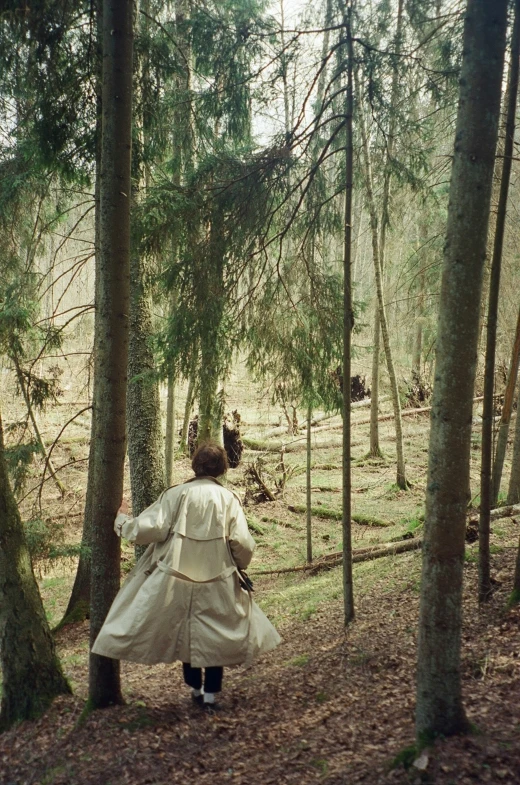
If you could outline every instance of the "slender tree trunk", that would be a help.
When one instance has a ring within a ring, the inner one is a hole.
[[[96,457],[94,464],[91,611],[91,644],[95,640],[119,587],[120,563],[120,542],[113,530],[113,524],[122,498],[126,435],[125,419],[128,358],[128,325],[129,303],[132,82],[133,38],[133,0],[105,0],[103,4],[103,36],[102,129],[100,230],[101,240],[99,265],[100,297],[96,304],[94,398]],[[119,662],[90,653],[89,707],[96,708],[122,702],[119,671]]]
[[[520,541],[519,543],[516,561],[512,592],[509,601],[509,605],[515,605],[520,603]]]
[[[311,494],[312,480],[311,464],[312,452],[311,432],[312,414],[312,407],[309,406],[307,412],[307,424],[306,445],[307,449],[306,456],[306,523],[307,553],[307,562],[311,563],[313,559],[312,538],[312,498]]]
[[[95,456],[95,443],[93,422],[92,420],[90,442],[87,485],[80,555],[74,583],[69,601],[63,617],[57,626],[55,631],[66,625],[82,621],[90,617],[91,579],[91,567],[92,519],[92,504],[93,486],[95,474],[94,468]]]
[[[210,334],[202,336],[199,402],[199,414],[197,438],[198,444],[219,438],[215,428],[215,423],[219,418],[220,409],[217,396],[218,382],[218,372],[215,342]]]
[[[179,451],[183,454],[188,454],[188,441],[189,425],[195,397],[196,387],[197,365],[196,355],[191,365],[192,366],[188,382],[188,386],[181,435],[179,447]]]
[[[35,719],[45,711],[57,695],[71,692],[56,655],[54,641],[50,631],[34,574],[17,505],[9,483],[5,458],[2,423],[0,415],[0,658],[3,680],[0,710],[0,731],[6,729],[16,722],[28,719]]]
[[[511,418],[520,358],[520,310],[519,310],[509,372],[502,411],[492,476],[492,508],[497,507],[509,432],[509,427]]]
[[[368,456],[374,458],[382,458],[382,453],[379,442],[379,392],[380,370],[380,337],[381,331],[379,313],[379,306],[377,302],[376,305],[374,319],[373,344],[372,367],[371,394],[370,421],[370,444]],[[377,235],[375,247],[377,248]]]
[[[435,377],[430,435],[418,648],[416,731],[420,743],[437,734],[449,735],[467,730],[468,726],[462,702],[460,663],[463,567],[473,399],[479,324],[479,312],[499,114],[507,16],[507,0],[469,0],[465,20],[459,100],[451,183],[438,324]]]
[[[132,512],[136,517],[156,500],[165,487],[164,466],[164,456],[162,448],[162,430],[159,389],[152,347],[153,328],[151,299],[146,290],[146,265],[134,239],[130,256],[130,306],[128,360],[127,425],[128,451],[132,497]],[[149,124],[146,93],[150,78],[147,54],[141,54],[141,61],[136,69],[139,76],[142,109],[140,117],[134,119],[134,125],[138,125],[144,151],[149,143],[146,130]],[[149,188],[149,177],[148,168],[136,159],[133,164],[134,174],[132,188],[132,212],[139,202],[141,187]],[[143,30],[147,35],[149,7],[149,0],[141,0],[144,13]],[[136,556],[140,557],[146,548],[142,546],[136,546]]]
[[[507,500],[508,505],[520,503],[520,389],[517,400],[517,408],[513,449],[510,478]]]
[[[489,516],[492,496],[491,477],[493,426],[493,417],[496,341],[501,264],[514,140],[515,118],[518,84],[520,41],[520,1],[515,3],[515,18],[512,36],[508,102],[503,163],[492,258],[486,336],[486,345],[482,426],[480,507],[479,528],[479,602],[487,601],[491,593],[490,562],[490,520]]]
[[[91,560],[93,517],[93,491],[94,487],[96,443],[95,434],[95,412],[93,408],[91,418],[91,425],[87,483],[80,554],[73,589],[64,615],[56,630],[67,624],[82,621],[90,617],[91,581]],[[95,0],[94,10],[96,17],[96,45],[95,49],[96,61],[96,150],[94,196],[95,204],[94,236],[95,264],[94,302],[100,302],[100,249],[101,245],[100,234],[101,166],[102,108],[102,87],[101,83],[102,53],[102,17],[101,0]]]
[[[383,293],[383,279],[380,258],[382,244],[378,242],[378,223],[375,205],[372,170],[367,133],[363,115],[361,110],[359,116],[365,172],[365,182],[367,194],[367,204],[370,217],[375,277],[381,330],[390,380],[396,432],[397,469],[396,482],[399,488],[406,489],[408,485],[405,474],[405,466],[402,433],[401,410],[397,380],[393,363],[388,331]],[[371,405],[371,422],[374,415]],[[371,441],[371,455],[372,453],[372,439]],[[374,455],[379,454],[374,450]]]
[[[382,334],[386,361],[390,379],[392,400],[395,414],[397,462],[397,485],[404,489],[409,486],[406,480],[399,394],[389,340],[383,296],[383,278],[386,244],[386,231],[389,221],[390,186],[391,182],[396,116],[396,109],[399,85],[397,63],[401,49],[402,39],[403,0],[399,0],[397,12],[397,21],[394,45],[396,60],[393,70],[391,92],[390,121],[387,137],[386,159],[383,186],[380,227],[377,219],[371,170],[370,153],[364,118],[360,110],[360,123],[365,127],[363,144],[366,178],[370,177],[370,183],[366,185],[368,198],[377,294],[377,305],[374,323],[374,341],[372,365],[370,443],[369,456],[374,457],[381,457],[378,420],[379,408],[380,348],[380,335]],[[359,101],[359,87],[357,89]]]
[[[175,400],[175,379],[173,374],[169,374],[167,382],[166,426],[165,441],[165,462],[166,486],[169,487],[173,484],[173,471],[176,437]]]
[[[420,220],[419,235],[419,241],[421,245],[419,253],[421,254],[420,263],[420,268],[418,276],[419,280],[419,291],[417,301],[416,321],[412,365],[412,370],[420,380],[422,373],[421,364],[422,358],[423,328],[424,310],[426,286],[425,262],[423,256],[427,241],[427,229],[425,221]]]
[[[351,274],[352,270],[352,202],[353,180],[353,75],[352,4],[349,0],[344,15],[346,36],[347,84],[345,115],[346,132],[345,159],[346,172],[345,189],[344,237],[343,334],[343,396],[342,481],[342,514],[344,622],[346,626],[355,618],[353,587],[351,513],[351,340],[353,323]]]

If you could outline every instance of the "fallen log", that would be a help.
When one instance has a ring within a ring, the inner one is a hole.
[[[357,563],[373,560],[387,556],[395,555],[416,550],[422,548],[422,539],[417,539],[412,539],[395,543],[390,543],[385,546],[376,546],[372,549],[361,549],[353,551],[352,562]],[[342,551],[336,553],[330,554],[313,563],[292,567],[270,570],[266,570],[250,573],[252,577],[259,576],[296,572],[308,572],[312,574],[323,569],[329,569],[338,566],[342,563],[343,557]]]
[[[313,433],[320,428],[315,429],[316,424],[332,419],[339,416],[337,412],[332,413],[328,413],[316,416],[312,419],[311,424],[313,428]],[[288,433],[287,425],[281,425],[276,427],[264,434],[263,438],[266,439],[282,435]],[[371,403],[371,398],[366,398],[360,401],[355,401],[351,403],[351,409],[364,408],[369,407]],[[382,402],[389,399],[390,395],[379,396],[379,401]],[[300,427],[300,431],[306,431],[306,424],[302,424]]]
[[[384,528],[393,525],[389,522],[381,519],[360,514],[355,514],[351,516],[352,522],[362,525]],[[324,507],[311,507],[311,513],[314,517],[337,520],[342,520],[342,512]],[[297,513],[306,513],[307,509],[305,505],[288,505],[288,510]]]
[[[520,503],[515,505],[510,505],[494,509],[490,511],[490,521],[494,521],[500,519],[500,518],[511,517],[515,515],[520,514]]]

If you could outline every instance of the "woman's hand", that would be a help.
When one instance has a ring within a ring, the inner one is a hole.
[[[124,497],[123,498],[120,507],[118,511],[118,514],[129,514],[129,507],[128,503]]]

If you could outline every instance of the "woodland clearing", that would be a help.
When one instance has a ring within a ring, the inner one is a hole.
[[[303,456],[292,454],[284,459],[294,470],[277,501],[247,505],[246,512],[258,546],[250,571],[258,600],[282,634],[283,645],[249,669],[227,669],[219,714],[207,716],[191,703],[179,665],[146,667],[122,663],[123,694],[127,704],[92,713],[80,722],[88,691],[88,622],[67,627],[57,634],[58,651],[75,695],[58,699],[42,719],[17,726],[0,736],[0,781],[6,785],[124,785],[201,782],[272,783],[434,783],[502,783],[516,785],[520,780],[520,610],[507,608],[520,527],[514,517],[493,521],[492,548],[494,595],[480,610],[477,601],[477,543],[467,544],[462,660],[464,701],[475,732],[469,736],[440,739],[420,757],[413,752],[416,644],[421,555],[419,550],[354,565],[356,618],[346,632],[343,626],[342,567],[322,570],[313,575],[300,571],[258,576],[260,572],[305,564],[305,513],[289,511],[305,504]],[[392,423],[382,423],[381,434],[385,461],[365,461],[369,425],[353,426],[353,514],[385,521],[387,526],[353,524],[354,550],[421,534],[429,418],[424,414],[403,420],[411,491],[399,491],[394,484]],[[341,510],[339,447],[331,445],[313,449],[313,512],[313,537],[315,561],[341,549],[341,522],[330,515]],[[80,423],[56,449],[59,465],[75,458],[64,473],[68,494],[61,500],[48,482],[41,501],[45,518],[62,524],[65,542],[79,536],[86,471],[88,428]],[[67,558],[41,574],[40,587],[51,625],[61,620],[74,575],[74,562]],[[244,435],[262,439],[273,418],[264,403],[251,397],[251,387],[237,378],[229,403],[241,407]],[[239,468],[229,472],[228,483],[243,495],[245,469],[259,454],[247,449]],[[474,428],[473,487],[478,482],[479,430]],[[175,469],[179,481],[191,474],[187,459],[178,459]],[[274,471],[279,455],[265,453],[266,472]],[[130,547],[124,548],[124,570],[134,558]],[[46,427],[58,429],[59,423],[49,420]]]

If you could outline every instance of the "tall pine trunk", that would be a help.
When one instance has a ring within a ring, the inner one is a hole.
[[[491,475],[493,444],[493,418],[496,341],[501,266],[503,244],[512,161],[514,138],[516,105],[518,86],[520,39],[520,3],[515,2],[515,16],[511,47],[511,59],[509,73],[509,90],[507,96],[507,116],[505,134],[504,153],[491,268],[486,334],[486,344],[482,425],[481,470],[479,531],[479,602],[487,601],[491,593],[490,558],[490,513],[492,496]]]
[[[92,510],[93,514],[91,607],[91,645],[97,636],[119,587],[120,567],[120,542],[113,530],[113,524],[122,498],[126,437],[126,397],[128,358],[130,227],[133,24],[133,0],[105,0],[103,7],[102,147],[101,164],[99,284],[100,296],[96,305],[94,391],[94,411],[96,454],[94,468]],[[120,686],[119,662],[90,653],[89,704],[92,709],[122,702]]]
[[[50,631],[34,574],[18,508],[9,483],[5,456],[2,423],[0,415],[0,660],[3,678],[0,712],[0,731],[6,729],[16,722],[38,718],[59,694],[70,693],[70,688],[63,674],[55,652],[54,640]]]
[[[349,1],[345,14],[347,77],[347,85],[345,115],[346,134],[345,157],[345,200],[343,264],[344,268],[343,299],[343,395],[342,480],[342,512],[344,621],[347,626],[354,618],[355,613],[353,591],[351,497],[351,341],[353,322],[352,299],[352,201],[353,179],[353,73],[352,6]]]
[[[507,0],[468,0],[465,22],[458,111],[452,171],[438,323],[435,376],[430,435],[418,648],[416,728],[418,741],[439,734],[447,735],[467,730],[468,726],[462,702],[460,660],[464,550],[473,399],[479,324],[479,310],[486,245],[495,152],[498,128],[507,17]]]

